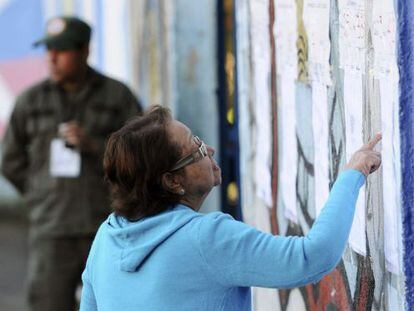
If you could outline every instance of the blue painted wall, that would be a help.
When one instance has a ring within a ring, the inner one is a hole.
[[[398,37],[399,41],[398,50],[399,55],[398,60],[400,75],[400,124],[401,146],[402,186],[403,220],[404,260],[404,264],[406,279],[406,296],[407,306],[409,310],[414,310],[414,265],[413,263],[414,253],[414,156],[414,60],[412,55],[414,48],[414,4],[412,1],[400,0],[397,3],[398,15]]]
[[[36,39],[42,36],[43,32],[43,19],[42,8],[38,0],[15,0],[13,1],[9,1],[0,12],[0,40],[1,44],[0,53],[0,60],[9,59],[15,59],[32,55],[38,55],[42,54],[41,49],[33,49],[32,44]]]

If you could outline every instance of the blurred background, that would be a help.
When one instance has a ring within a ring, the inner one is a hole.
[[[217,44],[217,3],[213,1],[151,1],[51,0],[0,0],[0,122],[0,146],[16,96],[26,88],[46,77],[44,47],[34,48],[31,43],[44,35],[46,20],[57,15],[76,15],[88,22],[93,29],[89,62],[96,69],[127,84],[139,98],[144,108],[151,104],[161,104],[171,108],[175,116],[187,123],[194,132],[219,150],[219,128]],[[0,310],[25,310],[24,301],[24,282],[26,273],[27,241],[27,210],[17,192],[4,178],[0,176],[0,280]],[[221,194],[218,188],[205,204],[203,208],[205,212],[218,209]],[[230,147],[228,152],[232,153],[235,147]],[[236,211],[236,203],[231,208]]]

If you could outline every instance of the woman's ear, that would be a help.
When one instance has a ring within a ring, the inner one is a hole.
[[[176,174],[169,172],[167,172],[162,175],[162,185],[164,189],[172,193],[176,194],[180,194],[181,188],[182,190],[182,185],[181,181],[182,177],[178,174]]]

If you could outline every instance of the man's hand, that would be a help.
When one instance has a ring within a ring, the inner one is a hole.
[[[381,163],[381,153],[373,150],[377,143],[382,139],[382,135],[379,133],[370,141],[364,145],[356,152],[354,154],[351,158],[346,166],[347,169],[354,169],[360,171],[366,176],[374,172],[380,167]]]
[[[76,121],[70,121],[65,123],[60,124],[59,129],[59,134],[69,145],[82,151],[89,152],[94,152],[97,148],[96,142],[90,137],[86,133],[83,127],[79,125]]]

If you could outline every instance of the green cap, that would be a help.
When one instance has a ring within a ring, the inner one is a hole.
[[[43,44],[49,48],[53,48],[59,50],[65,50],[76,49],[84,45],[89,43],[91,34],[91,29],[89,25],[85,22],[76,17],[63,16],[59,17],[55,17],[49,20],[46,25],[46,36],[40,39],[32,44],[36,47]]]

